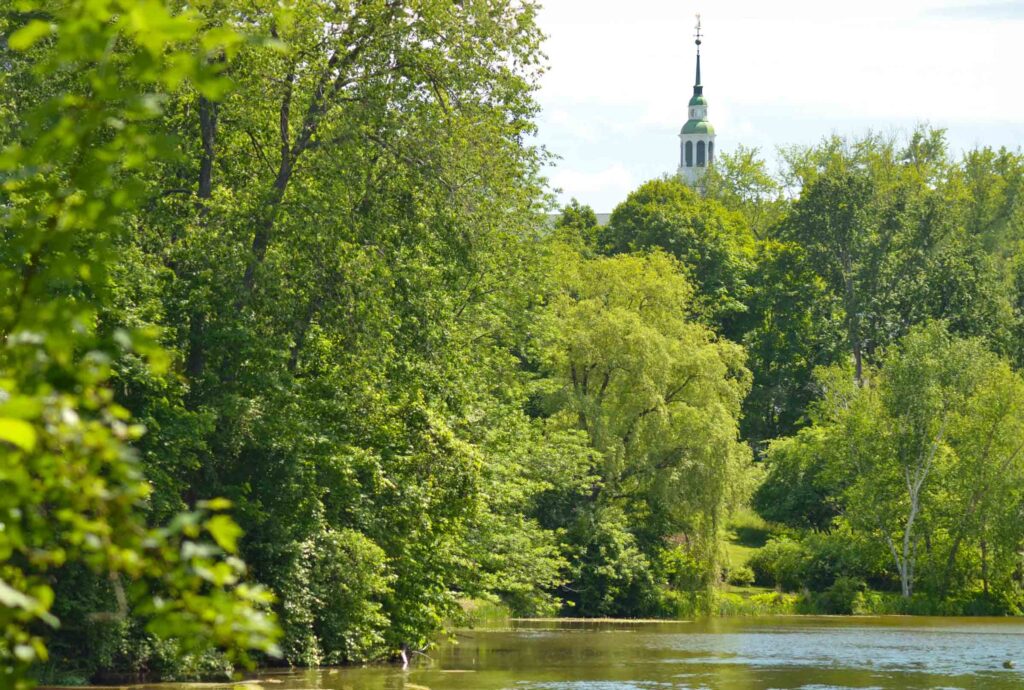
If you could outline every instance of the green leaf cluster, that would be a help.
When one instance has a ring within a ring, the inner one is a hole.
[[[112,0],[98,2],[20,3],[19,12],[4,14],[5,28],[12,28],[4,57],[11,58],[8,84],[22,88],[22,106],[5,134],[0,159],[0,223],[4,239],[0,253],[0,564],[0,682],[6,687],[24,685],[30,667],[48,657],[47,640],[57,634],[63,621],[51,612],[62,575],[83,569],[109,583],[105,610],[93,611],[93,622],[139,616],[152,635],[181,638],[184,650],[220,647],[236,660],[246,661],[251,650],[275,654],[276,628],[267,610],[272,595],[245,580],[245,565],[235,556],[237,529],[221,502],[199,503],[158,528],[146,521],[146,506],[152,491],[133,445],[145,431],[116,398],[114,362],[126,349],[151,360],[154,375],[160,373],[159,349],[125,327],[106,331],[99,326],[100,313],[110,304],[109,278],[130,217],[144,197],[138,181],[169,142],[150,128],[172,89],[203,82],[191,44],[202,32],[193,13],[178,13],[159,2],[125,3]]]

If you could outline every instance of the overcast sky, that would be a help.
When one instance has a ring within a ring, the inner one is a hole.
[[[1024,0],[860,0],[853,2],[818,0],[545,0],[540,19],[550,63],[541,85],[540,141],[561,158],[548,174],[553,186],[562,189],[561,200],[577,197],[600,212],[609,211],[642,181],[676,169],[678,140],[694,78],[693,15],[699,11],[703,17],[702,78],[719,150],[731,150],[738,144],[757,147],[772,161],[779,145],[815,142],[832,133],[853,134],[910,129],[919,121],[949,129],[949,140],[956,150],[982,145],[1024,146]]]

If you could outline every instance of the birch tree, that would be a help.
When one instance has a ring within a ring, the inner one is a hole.
[[[873,372],[861,390],[854,393],[844,407],[833,407],[840,429],[839,464],[851,480],[846,495],[846,516],[854,526],[873,532],[884,541],[892,557],[904,598],[913,595],[923,541],[936,527],[937,511],[944,497],[943,487],[950,473],[962,463],[961,456],[966,453],[986,452],[973,442],[960,449],[950,436],[966,405],[973,404],[985,385],[987,372],[999,362],[978,340],[954,338],[942,324],[935,323],[913,330],[886,359],[882,368]]]

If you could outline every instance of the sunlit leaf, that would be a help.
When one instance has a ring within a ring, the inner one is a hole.
[[[225,515],[215,515],[206,521],[205,525],[207,530],[221,548],[230,553],[234,553],[237,549],[237,541],[242,532],[241,528],[229,517]]]
[[[29,423],[19,419],[4,418],[0,418],[0,441],[5,441],[20,448],[25,451],[31,451],[35,448],[37,437],[35,428]]]
[[[53,32],[54,27],[51,23],[36,19],[31,21],[23,27],[11,34],[8,40],[8,45],[11,49],[19,51],[27,50],[44,37],[49,35]]]

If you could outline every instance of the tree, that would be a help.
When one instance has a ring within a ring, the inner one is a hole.
[[[874,193],[872,180],[863,173],[844,170],[827,172],[812,183],[795,204],[781,231],[782,238],[795,243],[803,248],[812,266],[842,303],[848,351],[852,356],[856,381],[862,382],[866,347],[864,321],[869,296],[864,294],[876,273],[879,256],[872,205]]]
[[[749,487],[749,451],[737,438],[739,408],[750,381],[739,346],[717,338],[707,327],[686,318],[693,292],[675,260],[660,252],[643,255],[622,255],[563,265],[561,289],[550,299],[540,356],[544,369],[558,388],[551,393],[552,424],[585,432],[594,451],[594,484],[579,497],[573,526],[569,528],[583,553],[582,568],[569,591],[589,592],[589,599],[576,599],[580,612],[592,615],[613,612],[641,613],[635,608],[621,606],[625,599],[643,607],[652,565],[669,546],[670,537],[681,541],[703,572],[696,586],[706,586],[715,579],[719,533],[725,512],[742,499]],[[620,573],[606,581],[609,572]]]
[[[714,166],[708,168],[704,181],[706,197],[720,202],[725,208],[742,214],[755,237],[760,240],[766,238],[771,227],[777,224],[786,211],[786,205],[782,195],[782,185],[771,174],[765,161],[759,157],[759,149],[740,146],[733,152],[724,151],[717,156]]]
[[[933,586],[944,595],[952,596],[980,575],[984,594],[989,594],[992,580],[1001,580],[1002,589],[1009,589],[1011,578],[1019,574],[1020,548],[1024,534],[1019,517],[1019,489],[1024,478],[1024,380],[1004,361],[986,354],[981,355],[981,369],[975,392],[956,411],[949,433],[949,444],[956,452],[956,461],[946,475],[939,520],[948,533],[945,561],[933,578]],[[960,556],[966,541],[978,549],[977,569],[965,566]]]
[[[136,353],[119,353],[110,359],[111,397],[151,430],[132,444],[153,493],[141,521],[156,525],[226,495],[245,534],[236,543],[254,578],[277,593],[276,609],[285,634],[281,647],[287,662],[312,664],[388,656],[427,645],[439,629],[459,616],[461,596],[502,597],[522,611],[550,609],[566,563],[556,535],[525,514],[527,505],[552,482],[539,462],[575,462],[578,433],[547,433],[542,422],[526,414],[534,374],[522,366],[534,312],[543,292],[540,152],[530,146],[540,40],[533,4],[507,0],[448,2],[241,3],[223,0],[187,12],[197,31],[174,34],[195,49],[149,62],[139,94],[172,77],[178,60],[199,76],[161,92],[159,116],[136,122],[112,143],[119,153],[138,144],[153,164],[94,178],[136,200],[119,217],[126,231],[103,236],[104,273],[83,284],[106,292],[86,320],[100,341],[117,342],[128,329],[157,334],[166,368],[158,372]],[[25,97],[0,101],[19,121],[36,94],[90,86],[88,71],[67,70],[39,79],[30,61],[17,60],[3,84],[26,85]],[[85,621],[96,606],[85,590],[105,592],[103,581],[78,588],[78,574],[60,573],[54,586]],[[145,647],[136,628],[123,625],[115,646],[132,654]],[[110,4],[116,21],[130,27],[149,6]],[[99,669],[99,651],[79,645],[71,664]],[[109,58],[116,64],[133,60],[134,46],[114,40]],[[117,662],[137,666],[147,661],[136,656]]]
[[[965,152],[957,177],[957,182],[963,185],[966,199],[965,224],[972,236],[977,237],[988,252],[1003,261],[1012,255],[1024,236],[1024,157],[1019,151],[1015,153],[1004,148],[997,151],[986,147]]]
[[[555,228],[572,228],[582,231],[594,231],[598,226],[597,216],[591,207],[580,203],[577,199],[573,198],[569,203],[564,206],[555,224]]]
[[[832,364],[841,358],[843,350],[843,325],[838,316],[837,298],[823,279],[811,267],[805,251],[798,244],[767,240],[759,245],[755,269],[750,280],[751,296],[748,303],[750,328],[743,339],[753,377],[752,390],[744,401],[743,436],[756,447],[768,440],[792,434],[805,423],[807,409],[818,393],[813,376],[815,368]]]
[[[775,439],[768,445],[765,455],[766,476],[755,492],[752,503],[760,515],[768,520],[796,528],[826,531],[832,527],[834,520],[843,512],[842,497],[843,488],[837,481],[831,449],[834,440],[828,428],[811,426],[800,430],[795,436]]]
[[[592,253],[596,247],[599,230],[597,216],[590,206],[582,204],[574,198],[564,206],[554,225],[555,230],[554,235],[562,241],[574,245],[582,252]]]
[[[995,265],[963,226],[961,193],[947,158],[943,131],[917,130],[903,150],[899,150],[894,140],[873,136],[851,142],[834,138],[817,149],[799,154],[790,151],[791,178],[805,181],[798,199],[775,233],[777,239],[800,246],[812,270],[825,281],[836,302],[845,333],[845,347],[854,364],[854,376],[861,381],[865,364],[876,362],[875,353],[901,338],[914,325],[933,319],[945,319],[958,334],[986,337],[995,349],[1006,349],[1010,313]]]
[[[599,232],[599,244],[607,254],[613,254],[659,248],[677,258],[695,289],[691,308],[725,337],[738,341],[742,337],[755,239],[739,214],[728,211],[716,201],[703,198],[676,177],[649,181],[630,194],[614,211],[609,224]]]
[[[130,444],[144,432],[113,398],[111,361],[135,351],[158,377],[167,357],[144,333],[97,330],[97,313],[108,304],[107,281],[128,216],[142,199],[141,189],[126,178],[145,173],[167,142],[148,127],[161,113],[162,94],[180,89],[187,78],[199,89],[213,88],[217,77],[197,68],[203,56],[188,45],[194,39],[207,51],[222,54],[239,40],[233,33],[201,34],[194,13],[173,14],[162,2],[134,4],[108,1],[63,3],[53,15],[46,8],[5,15],[4,21],[18,26],[6,42],[19,66],[51,80],[34,106],[20,110],[1,155],[4,245],[0,257],[0,322],[5,344],[0,351],[0,385],[3,401],[0,423],[0,508],[5,516],[0,536],[0,676],[5,686],[22,686],[30,664],[47,658],[46,638],[60,623],[52,613],[54,580],[83,568],[106,580],[113,609],[97,613],[97,620],[124,620],[129,614],[140,616],[151,633],[178,639],[185,650],[221,646],[243,661],[249,649],[275,653],[276,628],[263,610],[269,594],[244,582],[244,565],[235,556],[239,529],[224,511],[231,504],[213,496],[157,529],[145,524],[145,503],[151,492]]]
[[[841,367],[820,373],[824,397],[815,407],[814,426],[801,431],[795,438],[773,444],[772,455],[811,454],[824,459],[832,489],[840,496],[844,521],[857,533],[873,535],[887,546],[905,598],[911,596],[922,579],[932,592],[951,597],[969,583],[961,582],[956,590],[949,588],[965,540],[975,541],[981,562],[972,568],[988,592],[988,534],[995,532],[990,507],[1010,505],[1022,467],[1021,451],[1024,447],[1024,388],[1021,380],[1001,358],[987,350],[981,340],[953,337],[942,323],[933,323],[914,328],[886,357],[880,369],[873,369],[858,387]],[[1020,532],[1003,532],[1002,554],[1020,544]]]
[[[240,547],[256,578],[278,593],[286,660],[304,665],[385,656],[426,646],[441,626],[461,615],[460,596],[506,596],[525,606],[551,606],[546,589],[560,580],[563,561],[553,536],[509,508],[518,491],[525,501],[541,484],[525,448],[542,458],[556,455],[522,412],[526,389],[518,359],[542,280],[537,269],[541,154],[527,143],[537,107],[532,98],[540,57],[534,5],[508,0],[464,2],[297,2],[285,13],[278,3],[215,3],[208,19],[216,27],[232,26],[268,40],[247,42],[225,69],[237,86],[217,103],[198,90],[177,93],[160,125],[178,137],[177,154],[144,180],[150,202],[134,219],[134,234],[121,245],[119,307],[105,316],[112,329],[129,318],[164,327],[178,384],[161,386],[125,367],[119,380],[125,403],[144,412],[164,433],[139,446],[159,479],[161,506],[192,506],[214,492],[232,498],[246,536]],[[356,598],[333,592],[340,575]],[[350,561],[343,573],[332,564],[341,553]],[[527,553],[537,557],[532,571],[522,566]]]

